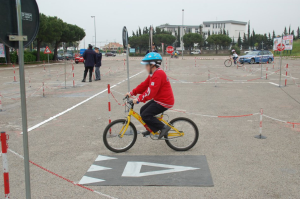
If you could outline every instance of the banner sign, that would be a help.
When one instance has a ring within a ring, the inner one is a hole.
[[[285,49],[283,50],[292,50],[293,44],[293,35],[286,35],[288,36],[283,36],[283,42],[281,37],[275,38],[274,37],[273,46],[273,50],[276,51],[277,51],[277,48],[278,44],[282,44],[281,43],[285,45]]]
[[[288,36],[284,36],[283,39],[283,44],[285,44],[285,50],[292,50],[293,46],[293,35],[286,35]]]
[[[0,43],[0,57],[4,57],[5,59],[5,47],[3,43]]]
[[[135,48],[130,48],[130,53],[135,53]]]

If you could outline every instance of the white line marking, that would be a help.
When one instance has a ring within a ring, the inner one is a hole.
[[[272,82],[268,82],[271,84],[276,85],[274,86],[278,86],[280,85]]]
[[[107,91],[107,89],[104,90],[96,94],[81,102],[75,105],[60,113],[59,113],[56,115],[52,117],[48,118],[48,119],[33,126],[28,129],[28,133],[29,132],[41,126],[46,123],[51,121],[56,118],[63,115],[68,112],[85,103],[101,94]],[[126,81],[127,79],[126,77],[126,79],[110,87],[113,88],[122,83]],[[140,74],[145,71],[142,71],[138,73],[128,78],[130,79]],[[24,132],[20,133],[23,134],[23,133]]]

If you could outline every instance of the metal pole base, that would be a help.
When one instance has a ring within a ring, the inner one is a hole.
[[[264,139],[268,138],[262,135],[258,135],[256,136],[255,137],[255,138],[260,139]]]

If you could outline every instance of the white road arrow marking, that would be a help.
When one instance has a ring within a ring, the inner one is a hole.
[[[83,176],[79,183],[77,184],[88,184],[92,183],[101,182],[105,181],[105,180],[94,178],[86,176]]]
[[[162,164],[146,162],[133,162],[129,161],[126,165],[122,175],[122,177],[143,177],[147,176],[163,174],[170,173],[186,171],[191,170],[196,170],[201,168],[190,167],[173,165]],[[153,171],[140,173],[141,169],[141,167],[144,165],[156,167],[170,168],[166,170]]]
[[[118,158],[112,157],[111,157],[99,155],[95,161],[100,161],[109,160],[116,159]]]
[[[113,169],[111,168],[106,167],[95,165],[91,165],[91,166],[87,172],[99,171]]]

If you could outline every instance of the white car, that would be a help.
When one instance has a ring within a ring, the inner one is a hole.
[[[192,54],[201,54],[201,50],[196,50],[192,52],[190,53]]]

